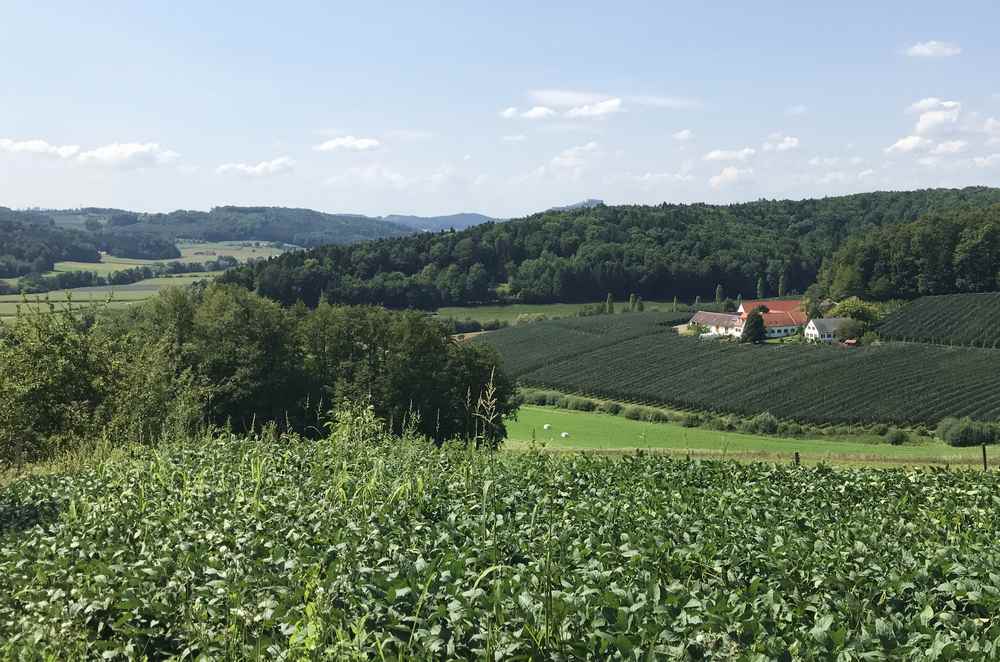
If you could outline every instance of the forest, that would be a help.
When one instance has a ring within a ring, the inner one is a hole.
[[[446,305],[466,305],[515,298],[524,302],[584,302],[633,293],[649,299],[710,297],[720,284],[727,296],[753,296],[761,279],[765,296],[805,291],[821,273],[824,259],[853,239],[858,241],[883,227],[911,223],[929,214],[980,209],[1000,203],[1000,189],[975,187],[960,189],[934,189],[905,192],[880,192],[801,201],[767,200],[722,206],[705,205],[605,206],[571,210],[553,210],[510,222],[485,224],[458,231],[382,240],[349,246],[326,246],[231,270],[224,278],[288,305],[300,301],[312,308],[320,302],[381,304],[389,307],[431,309]]]
[[[930,295],[1000,291],[1000,204],[984,208],[958,209],[930,213],[912,222],[881,227],[850,238],[820,271],[816,291],[817,295],[838,299],[854,295],[868,300],[908,299]]]

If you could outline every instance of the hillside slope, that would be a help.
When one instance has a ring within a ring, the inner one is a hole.
[[[882,338],[937,344],[1000,348],[1000,292],[989,292],[921,297],[889,315],[876,329]]]
[[[476,340],[494,346],[504,358],[504,370],[525,384],[630,401],[655,403],[681,408],[750,415],[767,411],[776,416],[805,423],[936,423],[945,416],[968,416],[984,420],[1000,420],[1000,351],[901,343],[852,349],[809,345],[745,345],[677,336],[654,312],[546,321],[489,333]]]
[[[347,247],[327,246],[241,269],[227,277],[289,305],[300,299],[312,306],[324,296],[332,301],[433,309],[443,305],[462,305],[497,300],[499,290],[527,302],[602,300],[609,291],[619,298],[633,292],[650,301],[712,296],[718,283],[728,295],[754,295],[760,277],[767,294],[804,290],[815,281],[822,262],[851,237],[862,236],[884,226],[909,222],[935,211],[987,207],[1000,202],[1000,189],[980,188],[871,193],[801,201],[762,201],[724,206],[705,205],[603,206],[567,211],[550,211],[502,223],[486,223],[458,232],[426,234]]]

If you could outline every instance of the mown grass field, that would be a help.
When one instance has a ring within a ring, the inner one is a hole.
[[[939,441],[923,438],[898,446],[889,445],[879,436],[849,435],[817,438],[801,437],[788,438],[711,430],[706,428],[689,428],[673,423],[645,422],[594,412],[574,411],[527,405],[520,408],[517,419],[508,423],[509,440],[505,446],[506,450],[521,451],[532,448],[532,440],[551,451],[604,451],[612,453],[630,453],[639,449],[681,455],[704,457],[791,462],[798,451],[803,462],[857,465],[910,465],[925,464],[979,467],[981,463],[981,448],[953,448]],[[1000,448],[990,448],[991,459],[1000,467]],[[561,436],[562,432],[569,433],[568,439]],[[543,429],[546,424],[551,426],[550,430]]]
[[[280,255],[284,250],[265,245],[254,246],[246,242],[211,242],[189,243],[182,242],[177,244],[182,254],[180,258],[153,260],[122,258],[104,254],[100,263],[73,262],[67,261],[55,263],[55,272],[87,271],[105,275],[137,266],[176,262],[188,264],[189,263],[210,261],[222,256],[231,256],[243,262],[255,258],[264,258]]]
[[[519,315],[544,315],[549,318],[574,317],[585,305],[596,305],[605,301],[588,303],[518,304],[454,307],[441,307],[436,313],[441,317],[462,320],[470,319],[481,322],[497,320],[502,322],[513,323]],[[644,307],[646,311],[658,310],[663,311],[670,311],[673,306],[672,302],[644,301]],[[627,301],[616,301],[616,308],[620,310],[627,305]],[[683,304],[678,304],[678,310],[685,311],[690,307]]]
[[[177,287],[189,285],[202,280],[213,278],[223,272],[204,272],[149,279],[126,285],[78,288],[67,290],[58,290],[38,295],[27,295],[28,305],[36,309],[40,306],[44,311],[46,298],[59,308],[64,308],[67,304],[67,296],[71,297],[73,305],[93,303],[103,304],[111,296],[110,307],[115,308],[125,307],[148,299],[167,287]],[[24,306],[24,296],[17,294],[12,295],[0,295],[0,322],[8,321],[15,317],[19,306]]]
[[[628,456],[620,458],[530,453],[484,454],[386,438],[349,425],[327,440],[217,438],[132,450],[124,458],[75,473],[22,479],[0,490],[0,657],[7,659],[512,659],[781,659],[991,659],[1000,652],[1000,553],[997,549],[999,473],[851,469]]]

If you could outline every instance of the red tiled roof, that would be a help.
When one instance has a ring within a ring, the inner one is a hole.
[[[744,312],[739,316],[744,323],[748,315],[756,308],[762,306],[767,308],[768,312],[762,314],[765,327],[788,326],[804,326],[808,321],[808,317],[802,308],[802,300],[748,300],[741,303]]]
[[[800,310],[803,304],[803,300],[794,300],[780,299],[768,300],[746,300],[742,301],[743,310],[748,312],[759,306],[765,306],[772,312],[791,312]]]

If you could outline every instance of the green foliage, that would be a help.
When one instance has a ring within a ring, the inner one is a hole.
[[[717,284],[715,291],[715,304],[721,304],[724,299],[724,289],[722,284]]]
[[[756,285],[756,289],[757,299],[760,300],[767,298],[767,291],[765,281],[763,276],[759,276]]]
[[[909,425],[924,423],[934,425],[943,417],[960,411],[981,420],[1000,420],[1000,401],[993,396],[1000,391],[1000,354],[989,350],[900,343],[888,343],[846,351],[839,347],[805,344],[771,345],[706,342],[674,333],[670,313],[648,313],[640,315],[553,320],[521,329],[504,329],[477,339],[498,348],[509,374],[523,384],[568,392],[587,392],[596,397],[622,401],[654,403],[677,409],[722,412],[753,416],[765,409],[781,419],[809,423],[841,423]]]
[[[1000,438],[1000,424],[977,421],[967,417],[958,418],[954,417],[946,417],[939,422],[936,431],[936,435],[947,444],[958,447],[997,443]]]
[[[929,659],[989,659],[1000,632],[992,617],[1000,610],[995,496],[1000,488],[999,474],[965,471],[845,470],[643,457],[610,458],[519,453],[499,456],[393,438],[370,410],[341,413],[331,438],[313,441],[267,433],[252,439],[227,436],[134,451],[132,458],[76,474],[25,479],[0,490],[0,658],[9,659],[191,658],[196,659],[686,659]]]
[[[919,296],[968,292],[987,292],[1000,290],[1000,276],[996,268],[1000,255],[1000,205],[989,206],[965,205],[939,208],[913,222],[883,226],[850,238],[833,256],[818,276],[820,289],[833,298],[855,295],[866,299],[883,300],[895,298],[911,299]]]
[[[749,313],[745,322],[740,339],[740,343],[749,343],[758,344],[763,342],[766,338],[766,330],[763,318],[759,308]]]
[[[885,433],[885,441],[892,445],[901,445],[905,443],[909,440],[909,435],[903,430],[894,428]]]
[[[631,292],[653,301],[668,291],[687,300],[706,295],[706,276],[731,292],[753,291],[757,282],[778,284],[783,273],[788,291],[803,291],[816,280],[821,264],[850,237],[873,234],[873,228],[904,222],[936,209],[983,206],[1000,203],[1000,190],[984,188],[866,194],[801,201],[763,201],[734,205],[601,206],[575,210],[553,210],[511,222],[481,224],[459,232],[428,233],[349,246],[329,246],[290,254],[235,270],[225,278],[289,305],[300,299],[312,307],[322,299],[338,303],[380,303],[391,307],[431,309],[501,297],[501,290],[524,303],[596,301],[610,292]],[[475,273],[478,287],[470,287],[469,276]]]
[[[942,344],[992,348],[1000,348],[1000,292],[976,294],[960,294],[922,297],[889,314],[878,327],[878,332],[883,338]]]

